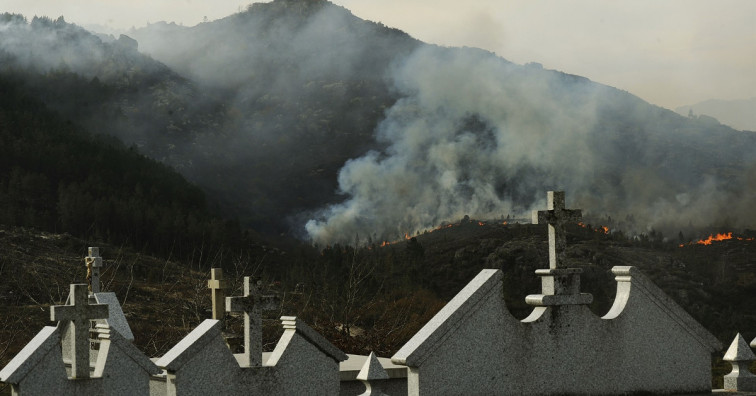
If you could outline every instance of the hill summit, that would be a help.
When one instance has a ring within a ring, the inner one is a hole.
[[[56,31],[57,35],[17,34],[11,46],[7,29],[2,32],[4,56],[42,67],[20,74],[35,95],[52,108],[95,131],[112,134],[176,169],[205,190],[213,205],[245,225],[270,233],[288,233],[322,244],[352,241],[357,234],[376,240],[394,240],[406,234],[412,235],[467,215],[482,219],[526,214],[539,203],[541,190],[564,189],[582,206],[593,208],[594,216],[613,215],[619,227],[633,234],[661,230],[670,235],[716,224],[744,228],[753,224],[754,136],[702,119],[687,118],[647,103],[626,92],[533,64],[517,65],[486,51],[469,48],[445,48],[422,43],[400,31],[354,17],[349,11],[326,1],[276,1],[249,6],[246,11],[190,28],[161,23],[127,33],[138,42],[138,52],[59,21],[31,24],[12,22],[22,31]],[[66,61],[61,68],[46,65],[43,51],[22,52],[21,48],[36,48],[40,44],[74,49],[80,62]],[[64,94],[74,89],[84,93],[71,102]]]

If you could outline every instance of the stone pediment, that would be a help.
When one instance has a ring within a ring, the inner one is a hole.
[[[208,344],[215,339],[221,336],[221,328],[219,320],[206,319],[163,356],[154,363],[158,366],[165,368],[170,371],[178,371]]]
[[[496,287],[501,287],[502,275],[500,270],[484,269],[470,282],[448,303],[413,337],[391,358],[392,363],[411,366],[420,365],[430,352],[443,345],[446,339],[454,335],[454,331],[476,311],[479,303],[485,299],[490,298]],[[512,322],[517,320],[511,317]],[[502,314],[507,315],[508,311]]]
[[[571,394],[624,394],[634,392],[665,392],[675,389],[692,393],[710,390],[709,354],[721,349],[721,343],[638,270],[631,267],[614,267],[618,283],[617,297],[609,313],[602,318],[594,314],[584,305],[536,306],[530,316],[522,321],[515,319],[509,312],[503,299],[501,270],[483,270],[424,327],[392,357],[392,362],[409,366],[410,395],[415,390],[421,394],[454,393],[466,390],[474,394],[497,388],[497,394],[560,394],[559,388]],[[532,382],[540,377],[548,380]],[[632,377],[621,373],[635,373]]]
[[[101,341],[101,351],[112,346],[118,349],[122,354],[121,356],[129,359],[148,374],[153,375],[159,374],[162,370],[143,353],[129,340],[122,336],[119,332],[114,330],[108,326],[103,324],[97,324],[98,337]],[[107,358],[107,352],[101,352],[102,359],[98,357],[94,373],[95,377],[101,376],[105,369],[105,365],[108,363]],[[103,345],[102,340],[106,340],[109,344]]]
[[[17,384],[21,382],[27,374],[37,366],[42,360],[47,359],[48,354],[57,350],[59,357],[60,355],[60,333],[57,327],[53,326],[45,326],[0,372],[0,381],[12,384]],[[65,378],[65,371],[62,364],[62,357],[60,358],[60,369]]]
[[[123,338],[131,342],[134,342],[134,336],[128,323],[122,308],[115,294],[111,292],[102,292],[93,294],[96,304],[108,304],[108,318],[100,321],[106,324],[111,328],[118,332]]]
[[[347,360],[348,356],[317,332],[302,321],[292,316],[284,316],[280,318],[286,334],[287,330],[294,330],[294,332],[302,337],[322,352],[336,361],[341,362]],[[267,365],[274,366],[279,359],[285,348],[276,348],[268,360]]]
[[[722,349],[723,344],[667,295],[636,267],[628,266],[616,266],[611,269],[617,282],[617,292],[612,309],[601,319],[610,320],[618,318],[632,300],[634,294],[641,293],[668,317],[675,322],[694,339],[700,343],[701,347],[712,353]]]
[[[617,293],[612,308],[602,317],[595,315],[588,307],[594,297],[580,291],[581,268],[565,268],[566,223],[580,221],[581,210],[565,209],[564,192],[548,192],[547,210],[533,213],[534,223],[548,225],[549,251],[548,269],[535,270],[542,282],[541,294],[526,296],[526,302],[534,308],[528,317],[520,321],[511,315],[504,300],[501,270],[484,269],[391,358],[393,363],[408,365],[408,394],[465,394],[548,395],[574,394],[595,395],[702,393],[711,390],[710,354],[721,349],[721,343],[638,270],[632,267],[616,267],[612,270],[617,282]]]

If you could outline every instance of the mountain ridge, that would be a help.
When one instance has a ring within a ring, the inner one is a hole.
[[[675,108],[676,113],[686,116],[707,116],[715,118],[717,121],[743,131],[756,131],[756,96],[755,98],[736,100],[729,100],[711,99],[690,105],[682,106]]]
[[[420,42],[399,31],[354,17],[349,11],[328,2],[277,1],[251,6],[247,11],[190,28],[156,23],[150,29],[128,32],[139,41],[139,51],[149,52],[163,64],[150,74],[133,65],[113,80],[80,77],[75,68],[61,73],[39,73],[26,79],[52,107],[63,107],[72,118],[83,109],[98,116],[88,126],[108,125],[106,130],[179,171],[191,181],[200,185],[227,216],[238,218],[243,225],[273,234],[286,233],[322,243],[351,241],[356,233],[386,240],[428,229],[468,214],[492,219],[511,213],[522,214],[535,207],[546,189],[565,189],[581,205],[602,213],[636,220],[623,222],[627,232],[642,233],[654,228],[670,233],[729,222],[742,229],[755,221],[748,202],[754,169],[753,137],[706,120],[685,118],[647,103],[630,94],[580,77],[531,65],[519,66],[480,49],[439,47]],[[98,83],[104,85],[102,93],[83,103],[64,100],[66,88],[97,92]],[[65,21],[50,23],[54,28],[67,31]],[[130,52],[134,58],[149,63],[152,58]]]

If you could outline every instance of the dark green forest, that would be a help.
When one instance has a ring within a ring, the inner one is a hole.
[[[14,76],[0,75],[0,194],[0,223],[10,226],[32,227],[49,232],[62,232],[115,244],[126,244],[151,253],[187,257],[198,245],[238,247],[243,237],[238,224],[210,213],[204,193],[166,165],[145,157],[133,147],[127,147],[115,138],[102,134],[93,135],[72,121],[61,116],[24,92]]]

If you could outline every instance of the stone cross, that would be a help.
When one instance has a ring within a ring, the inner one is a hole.
[[[223,320],[225,312],[224,310],[225,290],[227,287],[226,282],[223,278],[223,273],[221,268],[211,268],[211,278],[208,282],[208,286],[211,290],[212,296],[212,318],[215,320]]]
[[[276,310],[280,305],[280,299],[277,295],[265,296],[261,295],[261,282],[258,281],[252,284],[249,277],[244,277],[244,296],[226,297],[226,312],[244,312],[244,359],[242,365],[244,367],[253,367],[262,365],[262,310]]]
[[[71,305],[51,306],[51,321],[69,321],[71,326],[70,330],[71,336],[72,378],[89,378],[90,370],[89,358],[90,354],[89,332],[91,320],[108,318],[108,304],[89,304],[88,292],[86,284],[71,284],[69,298]]]
[[[566,237],[565,224],[572,222],[578,222],[581,218],[581,210],[573,210],[565,209],[565,193],[562,191],[549,191],[547,194],[547,211],[533,211],[533,224],[548,224],[549,246],[549,268],[554,269],[559,268],[563,262],[566,248]]]
[[[89,284],[89,292],[94,293],[100,293],[100,269],[103,265],[102,258],[99,254],[99,247],[89,247],[88,250],[89,255],[85,258],[85,262],[87,269],[87,280]]]
[[[526,296],[526,302],[531,305],[540,306],[581,305],[590,304],[593,300],[590,294],[580,292],[580,275],[583,269],[577,268],[561,268],[564,262],[564,256],[566,248],[566,236],[565,225],[570,222],[578,222],[581,217],[581,210],[565,210],[565,199],[564,192],[558,191],[548,191],[547,196],[547,211],[533,211],[533,224],[548,224],[549,238],[549,269],[536,269],[536,275],[542,278],[542,294]]]

